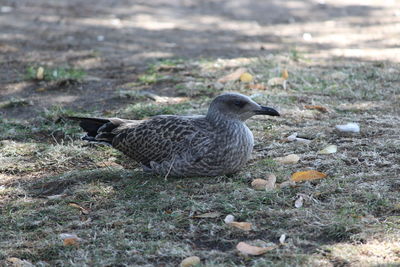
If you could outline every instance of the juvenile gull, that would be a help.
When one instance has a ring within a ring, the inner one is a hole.
[[[235,173],[248,161],[252,153],[254,141],[252,133],[244,122],[254,115],[262,115],[279,116],[278,112],[272,108],[261,106],[246,96],[238,93],[226,93],[215,98],[211,103],[206,116],[187,116],[165,115],[156,116],[144,121],[127,120],[116,118],[105,119],[99,118],[68,117],[71,119],[80,121],[80,126],[87,132],[83,139],[94,142],[105,142],[141,164],[144,170],[160,175],[183,176],[214,176]]]

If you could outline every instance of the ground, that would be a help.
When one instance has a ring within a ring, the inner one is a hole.
[[[400,96],[399,2],[393,1],[269,1],[244,0],[218,1],[135,1],[131,0],[117,1],[18,1],[4,0],[0,7],[0,140],[0,265],[75,266],[177,266],[186,256],[200,256],[202,266],[396,266],[400,263]],[[111,148],[82,142],[78,126],[62,117],[73,115],[142,119],[157,114],[204,114],[211,99],[224,91],[237,91],[251,96],[261,104],[276,107],[283,115],[278,118],[257,117],[247,122],[256,139],[253,158],[241,172],[231,176],[190,178],[156,177],[142,172],[139,166]],[[256,191],[251,186],[252,180],[276,174],[278,185],[289,180],[292,173],[311,169],[326,173],[327,178],[268,191]],[[262,246],[278,245],[274,249],[260,256],[242,255],[235,247],[241,241]],[[235,81],[220,83],[218,79],[242,67],[254,77],[250,83]],[[231,227],[223,221],[231,213],[237,221],[253,223],[253,230],[245,231]],[[335,130],[335,125],[354,121],[360,125],[362,132],[344,134]],[[301,156],[298,163],[283,166],[276,158],[291,154]],[[271,78],[280,77],[285,69],[288,73],[286,86],[267,84]],[[331,144],[338,145],[337,154],[321,155],[316,152]],[[287,142],[286,138],[296,132],[311,143]],[[80,240],[65,241],[62,234],[75,234]],[[320,105],[328,110],[308,110],[306,105]],[[296,208],[294,203],[301,196],[304,200],[303,206]],[[278,241],[283,234],[287,236],[283,245]],[[212,212],[213,216],[197,217]]]

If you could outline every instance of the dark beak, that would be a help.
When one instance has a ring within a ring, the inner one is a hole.
[[[276,116],[280,116],[279,112],[276,110],[272,108],[263,106],[259,106],[261,107],[261,109],[255,110],[255,114],[258,115],[263,115]]]

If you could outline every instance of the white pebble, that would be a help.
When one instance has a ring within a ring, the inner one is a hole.
[[[356,123],[348,123],[344,125],[336,125],[335,128],[341,132],[349,132],[358,133],[360,132],[360,128],[358,124]]]
[[[224,222],[228,224],[233,222],[234,220],[234,216],[230,214],[226,216],[224,220]]]
[[[296,140],[297,136],[297,132],[294,133],[287,137],[287,140],[291,142]]]

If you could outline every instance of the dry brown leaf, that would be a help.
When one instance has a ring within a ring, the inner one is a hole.
[[[250,73],[246,72],[240,75],[240,81],[245,83],[249,83],[249,82],[253,81],[253,77]]]
[[[283,69],[282,72],[281,77],[286,80],[288,79],[289,75],[287,69]]]
[[[82,207],[78,204],[73,202],[70,202],[68,205],[75,208],[80,209],[80,210],[82,213],[82,214],[86,215],[90,213],[90,211]]]
[[[252,224],[248,222],[237,222],[233,221],[235,222],[228,223],[229,225],[234,227],[245,231],[249,231],[252,230]]]
[[[189,267],[200,264],[200,258],[196,256],[191,256],[186,258],[180,263],[180,267]]]
[[[262,83],[258,83],[260,84],[248,84],[247,87],[248,89],[259,90],[265,90],[267,89],[265,85]]]
[[[327,113],[328,111],[329,110],[325,107],[320,105],[306,105],[304,106],[306,109],[317,110],[323,113]]]
[[[241,253],[249,255],[256,255],[254,256],[265,254],[265,253],[274,249],[278,247],[276,245],[268,247],[259,247],[250,245],[244,242],[241,242],[237,244],[236,249],[240,251]]]
[[[300,158],[298,155],[294,154],[292,154],[282,157],[275,158],[275,160],[282,164],[294,164],[299,163],[297,162],[301,159]]]
[[[209,213],[205,213],[200,215],[192,216],[195,218],[216,218],[221,216],[221,213],[217,212],[207,212]]]
[[[317,179],[321,179],[327,177],[327,174],[313,170],[309,170],[307,171],[303,171],[297,172],[292,174],[291,179],[291,181],[297,182],[302,181],[313,180]]]
[[[218,82],[223,83],[229,82],[231,81],[235,81],[240,79],[241,75],[247,71],[245,68],[240,68],[235,71],[218,79]]]
[[[266,184],[267,186],[268,181],[264,179],[254,179],[251,184],[251,187],[252,185],[253,189],[258,190],[265,190]]]
[[[73,238],[73,237],[71,238],[67,238],[63,240],[63,245],[66,246],[79,246],[79,239],[77,238]]]
[[[267,191],[275,189],[276,185],[276,176],[274,174],[270,174],[267,179],[267,182],[265,186],[265,190],[267,190]]]

